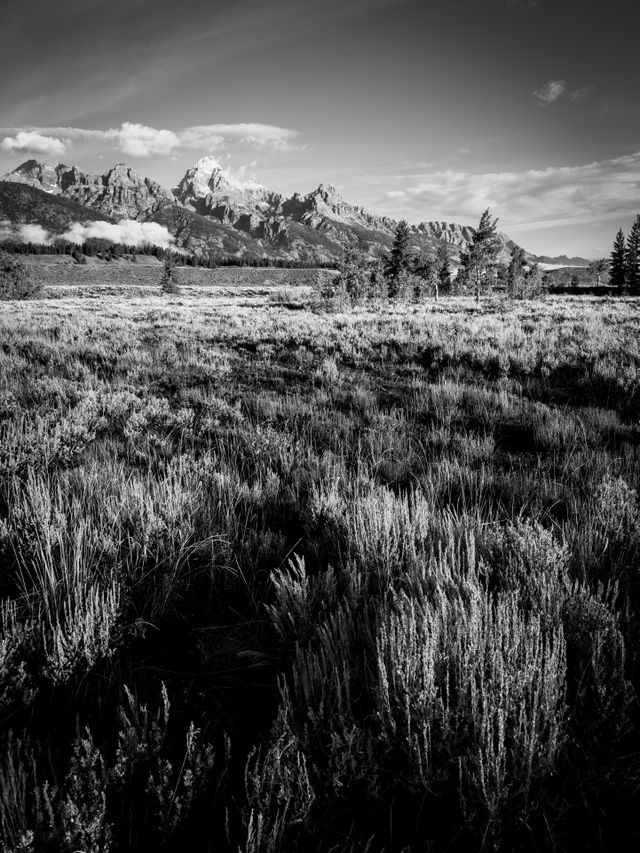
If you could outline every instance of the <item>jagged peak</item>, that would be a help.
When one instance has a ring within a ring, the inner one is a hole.
[[[41,162],[36,160],[32,158],[24,162],[18,166],[12,171],[17,172],[31,171],[36,168],[44,168],[46,167],[55,168],[56,164],[45,162]]]
[[[70,168],[64,164],[36,160],[33,158],[24,162],[14,169],[11,173],[18,173],[22,174],[27,173],[31,173],[35,171],[42,171],[49,170],[53,171],[62,170],[67,170]]]
[[[198,160],[193,168],[196,171],[212,173],[215,170],[224,171],[219,161],[212,155],[207,155],[198,159]]]
[[[269,191],[267,187],[252,179],[244,180],[237,177],[230,171],[224,169],[218,160],[212,155],[207,155],[200,158],[193,167],[188,170],[182,180],[181,184],[187,181],[191,182],[194,190],[201,196],[213,191],[227,190],[239,193],[252,192],[264,193]]]
[[[334,185],[326,182],[321,182],[318,186],[310,195],[319,195],[324,198],[333,200],[342,201],[342,197]]]
[[[143,181],[144,179],[139,173],[125,163],[117,163],[106,171],[103,176],[109,178],[123,176]]]

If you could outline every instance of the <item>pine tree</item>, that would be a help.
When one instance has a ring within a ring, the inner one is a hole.
[[[412,296],[415,301],[419,301],[427,294],[433,293],[436,301],[438,301],[440,280],[438,274],[437,259],[430,255],[420,255],[412,259],[411,263],[412,283]]]
[[[524,295],[524,285],[526,272],[527,260],[524,250],[516,245],[512,251],[509,265],[506,274],[506,280],[507,292],[511,297],[515,298]]]
[[[450,251],[447,243],[440,243],[436,255],[436,263],[438,272],[439,288],[446,293],[451,287],[451,278]]]
[[[610,285],[618,287],[625,287],[627,280],[626,253],[625,237],[621,228],[617,234],[613,246],[613,250],[610,257]]]
[[[390,253],[386,255],[384,260],[385,266],[385,277],[388,283],[389,298],[393,298],[398,295],[399,281],[402,272],[408,271],[411,259],[409,251],[409,244],[410,232],[409,227],[406,221],[402,220],[398,224],[395,231],[393,245]]]
[[[626,270],[626,283],[632,289],[636,290],[640,289],[640,215],[638,215],[633,224],[627,240],[625,260]]]
[[[170,250],[167,250],[164,259],[164,268],[160,283],[162,291],[169,294],[178,294],[180,290],[175,271],[175,258],[173,254]]]
[[[496,229],[498,218],[491,219],[489,208],[482,215],[467,252],[461,254],[461,265],[459,273],[460,283],[472,287],[478,302],[482,290],[488,287],[495,274],[497,266],[497,259],[500,248],[500,241]]]
[[[366,260],[361,250],[358,240],[354,236],[348,235],[343,242],[343,252],[338,264],[339,275],[335,283],[338,289],[342,291],[349,302],[354,305],[366,298],[368,294],[369,277]]]

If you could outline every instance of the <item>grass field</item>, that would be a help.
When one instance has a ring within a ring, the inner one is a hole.
[[[8,851],[321,851],[614,850],[637,845],[640,780],[639,665],[640,301],[563,296],[519,304],[451,298],[432,303],[327,314],[311,309],[307,273],[215,270],[203,279],[184,277],[180,296],[164,297],[152,280],[66,278],[63,265],[39,301],[3,304],[0,325],[0,849]]]

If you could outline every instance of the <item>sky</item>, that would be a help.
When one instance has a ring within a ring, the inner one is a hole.
[[[634,0],[216,0],[23,0],[3,7],[0,52],[0,175],[31,158],[102,172],[119,161],[170,188],[202,156],[213,155],[237,178],[254,178],[280,193],[308,192],[322,182],[334,184],[346,200],[378,213],[413,222],[440,220],[474,225],[486,207],[499,219],[498,227],[531,252],[599,257],[609,254],[618,227],[627,232],[640,209],[640,52],[638,48],[640,9]]]

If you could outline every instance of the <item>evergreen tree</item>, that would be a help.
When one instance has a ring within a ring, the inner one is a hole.
[[[412,295],[415,301],[419,301],[427,294],[433,293],[436,301],[438,300],[440,279],[439,279],[437,262],[436,258],[429,255],[420,255],[413,259],[411,265],[413,291]]]
[[[516,245],[511,254],[511,258],[506,273],[506,285],[508,295],[515,298],[520,297],[524,295],[524,287],[526,275],[527,259],[524,250]]]
[[[497,232],[497,218],[491,219],[489,208],[482,215],[467,252],[461,254],[461,265],[459,273],[460,284],[472,288],[478,301],[482,290],[488,288],[495,275],[495,271],[498,265],[497,259],[500,248],[500,242]]]
[[[398,295],[399,281],[402,272],[406,272],[409,270],[411,259],[409,251],[409,244],[410,232],[409,227],[406,221],[402,220],[398,224],[395,231],[393,245],[390,253],[384,257],[385,274],[388,284],[389,297],[393,298]]]
[[[640,215],[638,215],[633,224],[627,240],[625,260],[626,272],[626,283],[632,289],[636,290],[640,289]]]
[[[613,250],[610,257],[610,285],[618,287],[624,287],[627,281],[626,252],[625,237],[621,228],[617,234],[613,246]]]
[[[180,290],[175,271],[176,261],[172,252],[167,250],[164,257],[164,268],[160,283],[162,291],[169,294],[178,294]]]
[[[525,278],[523,292],[523,298],[531,298],[539,296],[545,291],[545,276],[539,264],[533,264],[525,273]]]
[[[388,292],[387,281],[385,277],[382,261],[378,260],[371,265],[369,272],[368,290],[371,299],[386,300],[388,297]]]
[[[343,251],[338,265],[339,275],[335,282],[336,288],[344,294],[345,299],[353,305],[365,299],[368,295],[369,276],[366,259],[361,250],[359,242],[354,236],[347,235],[343,242]]]
[[[451,288],[451,279],[450,252],[449,245],[443,242],[439,244],[436,256],[436,262],[439,285],[439,289],[446,292]]]

